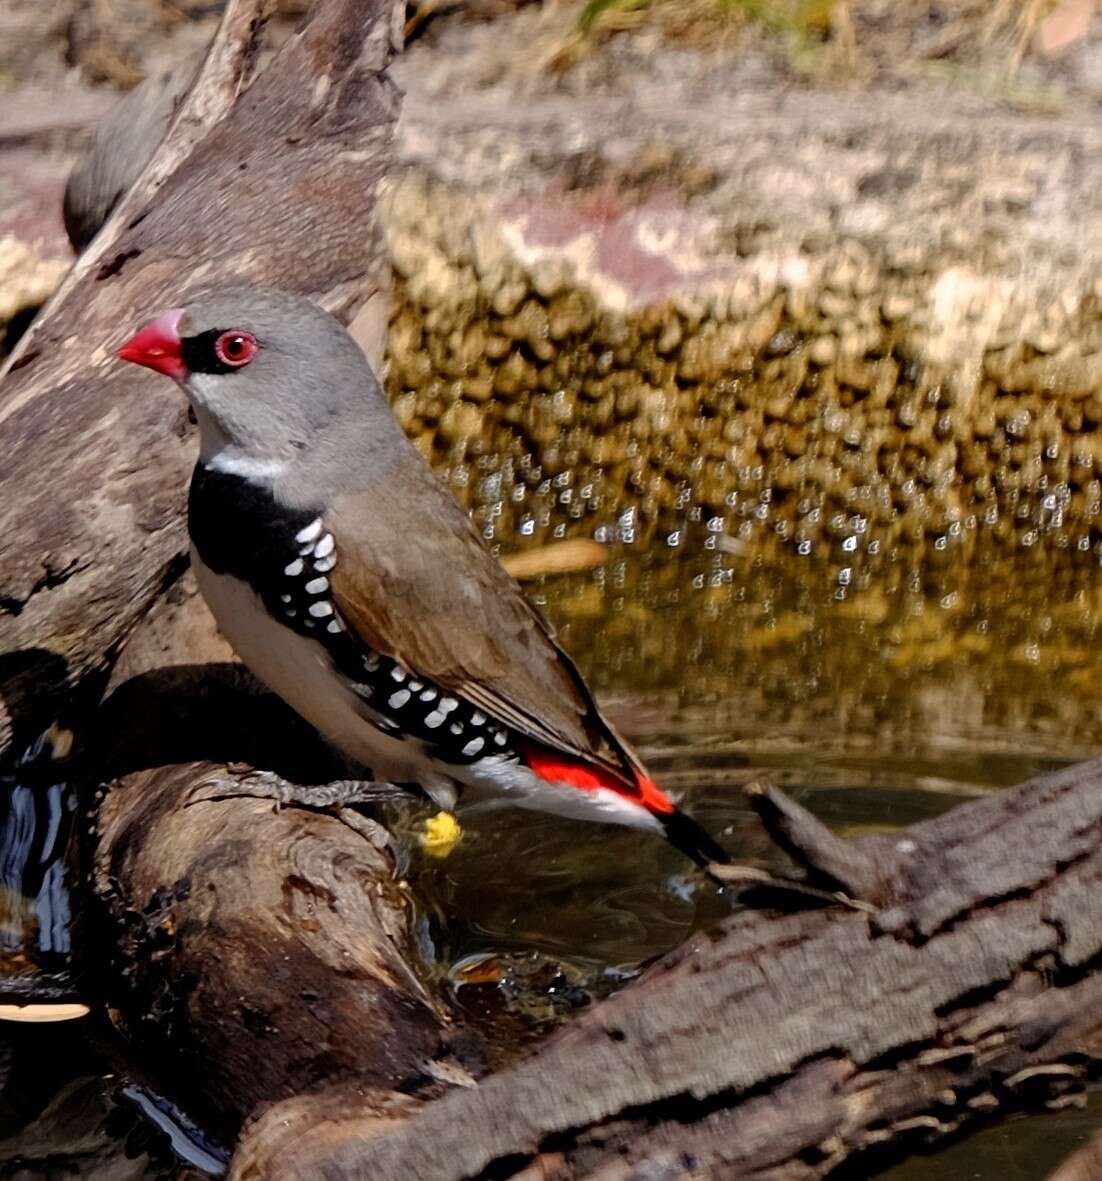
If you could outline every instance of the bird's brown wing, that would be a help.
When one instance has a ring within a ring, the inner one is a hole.
[[[334,601],[346,624],[365,643],[533,740],[603,766],[633,785],[638,761],[600,714],[574,665],[558,646],[547,623],[484,545],[473,524],[427,469],[403,475],[401,491],[372,489],[369,499],[355,493],[336,498],[323,518],[335,540],[337,561],[329,577]]]

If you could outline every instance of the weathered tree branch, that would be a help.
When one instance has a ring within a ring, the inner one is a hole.
[[[308,1139],[270,1163],[269,1181],[297,1178],[451,1181],[494,1178],[607,1181],[683,1175],[809,1181],[873,1145],[924,1143],[991,1111],[1045,1100],[1058,1104],[1102,1059],[1102,906],[1102,762],[1096,760],[969,804],[891,837],[866,838],[857,844],[890,891],[876,916],[833,908],[788,915],[735,913],[717,936],[694,938],[621,993],[584,1014],[524,1063],[429,1105],[400,1127],[318,1152]],[[247,1141],[238,1160],[250,1160],[258,1149]]]

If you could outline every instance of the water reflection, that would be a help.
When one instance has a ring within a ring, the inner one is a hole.
[[[1102,1091],[1096,1090],[1088,1096],[1086,1107],[1039,1115],[1021,1116],[982,1129],[968,1138],[960,1140],[934,1155],[916,1156],[879,1175],[879,1181],[928,1181],[933,1177],[955,1181],[1041,1181],[1052,1173],[1062,1161],[1083,1144],[1102,1126]]]
[[[1089,566],[1046,571],[1044,579],[1018,561],[936,573],[891,566],[876,579],[852,578],[844,596],[838,596],[838,565],[777,558],[748,560],[686,544],[676,560],[621,549],[602,570],[555,581],[536,591],[621,729],[640,746],[658,779],[737,855],[757,864],[776,865],[780,854],[766,841],[739,788],[766,774],[842,833],[897,827],[938,814],[966,797],[1002,787],[1102,748],[1102,656],[1096,642],[1102,582]],[[465,818],[466,838],[446,862],[425,864],[423,877],[438,914],[450,916],[434,930],[437,952],[447,963],[531,946],[588,971],[597,989],[609,969],[623,974],[726,911],[708,885],[695,880],[677,854],[650,836],[504,810]]]
[[[126,1085],[117,1060],[118,1045],[107,1032],[85,1022],[33,1027],[0,1024],[0,1175],[13,1181],[51,1181],[55,1178],[79,1178],[83,1181],[200,1181],[223,1171],[224,1157],[185,1125],[181,1125],[138,1085]]]
[[[43,975],[41,996],[58,990],[72,950],[69,852],[78,805],[77,792],[69,780],[66,762],[72,739],[70,732],[53,726],[22,751],[10,773],[0,775],[0,955],[4,956],[5,975],[18,977],[40,971],[52,974],[50,981]]]

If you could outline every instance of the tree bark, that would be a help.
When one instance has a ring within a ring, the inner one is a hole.
[[[863,1151],[890,1145],[903,1152],[995,1111],[1045,1101],[1059,1105],[1102,1060],[1102,906],[1102,760],[1036,779],[891,836],[854,843],[876,911],[829,908],[790,914],[741,911],[713,936],[697,936],[616,996],[581,1015],[526,1062],[430,1104],[406,1122],[332,1147],[333,1137],[305,1138],[267,1162],[266,1179],[457,1181],[463,1178],[565,1181],[687,1177],[811,1181]],[[803,819],[787,826],[788,838],[826,883],[840,880],[837,849]],[[262,1157],[263,1126],[243,1143],[233,1175],[239,1181],[259,1175],[248,1164]],[[767,819],[796,810],[773,793]]]
[[[211,52],[166,141],[9,359],[0,407],[0,448],[8,459],[0,478],[0,531],[5,539],[0,590],[0,755],[16,735],[34,734],[57,713],[59,695],[76,690],[79,703],[94,700],[112,658],[163,587],[179,573],[185,549],[183,506],[192,449],[182,401],[132,368],[112,363],[113,349],[142,317],[185,300],[198,289],[229,282],[278,287],[313,295],[347,318],[389,281],[375,216],[377,191],[391,155],[399,95],[383,74],[396,42],[396,7],[392,0],[323,0],[306,26],[245,91],[266,4],[261,0],[231,2]]]

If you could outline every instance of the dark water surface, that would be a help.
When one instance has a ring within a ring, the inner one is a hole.
[[[1032,554],[915,570],[890,555],[866,557],[860,570],[848,565],[844,541],[832,557],[748,558],[703,533],[697,538],[674,536],[644,555],[620,548],[606,567],[534,588],[617,723],[639,745],[659,780],[738,856],[765,866],[782,864],[745,803],[743,784],[767,775],[842,833],[894,828],[938,814],[962,800],[1102,751],[1102,579],[1088,559]],[[497,1062],[635,973],[640,964],[725,914],[725,906],[674,851],[646,835],[509,810],[462,815],[464,838],[447,858],[413,855],[425,908],[423,939],[469,1016],[487,1036]],[[177,1162],[167,1136],[139,1112],[150,1108],[114,1049],[77,1025],[10,1029],[0,1049],[0,1178],[138,1178],[203,1176]],[[1083,1109],[1008,1121],[934,1154],[897,1165],[891,1180],[1039,1181],[1102,1121],[1102,1099]],[[410,835],[423,816],[407,818]]]

